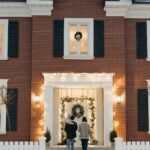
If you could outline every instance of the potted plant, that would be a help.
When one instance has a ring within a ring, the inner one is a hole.
[[[44,136],[46,139],[46,146],[49,147],[50,146],[50,142],[51,138],[50,129],[49,131],[48,127],[44,135]]]
[[[117,132],[114,130],[113,129],[110,133],[110,138],[111,146],[113,146],[114,148],[115,139],[117,136]]]

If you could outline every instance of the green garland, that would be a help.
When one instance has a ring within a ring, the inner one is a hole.
[[[97,144],[97,140],[95,138],[94,132],[93,132],[95,128],[95,121],[96,117],[95,112],[95,108],[94,103],[95,99],[93,98],[86,97],[82,96],[83,97],[73,97],[75,98],[69,97],[65,97],[61,98],[61,112],[60,116],[61,122],[60,120],[61,139],[62,144],[63,142],[66,138],[66,134],[64,129],[65,127],[64,121],[65,119],[65,102],[74,102],[72,101],[78,102],[89,101],[89,109],[91,113],[90,120],[90,125],[92,132],[90,136],[90,140],[89,140],[91,145]]]

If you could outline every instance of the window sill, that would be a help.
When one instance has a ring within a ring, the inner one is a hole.
[[[8,60],[8,57],[0,57],[0,60]]]
[[[65,56],[62,58],[66,59],[75,60],[93,60],[95,58],[93,56],[91,57],[84,56],[86,57],[80,56]]]
[[[0,130],[0,135],[6,134],[6,132],[1,132]]]
[[[146,61],[150,61],[150,58],[146,58]]]

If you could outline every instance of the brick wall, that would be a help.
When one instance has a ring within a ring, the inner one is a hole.
[[[6,135],[0,135],[0,140],[14,140],[12,141],[19,140],[29,140],[30,138],[30,110],[31,104],[30,106],[31,81],[31,18],[7,18],[5,19],[19,20],[19,34],[20,38],[19,39],[19,57],[17,58],[12,58],[8,60],[0,61],[0,78],[3,79],[9,79],[8,84],[8,88],[17,88],[18,90],[18,100],[17,127],[17,131],[15,132],[9,132],[8,131]]]
[[[146,132],[139,132],[138,129],[138,120],[137,99],[137,90],[140,89],[146,89],[147,87],[146,79],[150,79],[150,72],[149,65],[150,67],[150,62],[147,61],[143,59],[137,59],[136,56],[136,22],[142,21],[146,21],[145,20],[127,19],[125,23],[126,43],[126,80],[126,86],[127,100],[126,98],[127,104],[127,117],[126,115],[127,121],[127,139],[130,140],[150,140],[150,137],[148,133]]]
[[[94,73],[92,72],[104,73],[102,72],[110,73],[115,72],[114,81],[114,85],[121,82],[120,89],[116,90],[122,90],[125,99],[125,91],[124,92],[125,86],[125,36],[124,19],[122,18],[105,17],[105,13],[102,7],[102,2],[99,0],[74,0],[76,1],[65,0],[61,1],[57,0],[54,3],[54,9],[52,13],[52,16],[48,17],[44,17],[34,16],[32,19],[32,91],[35,95],[39,95],[41,91],[41,87],[43,83],[43,79],[42,72],[77,72],[81,73],[83,72]],[[70,18],[84,18],[105,19],[105,58],[96,58],[93,60],[65,60],[62,58],[55,58],[52,56],[53,48],[53,21],[56,19]],[[116,113],[114,120],[119,122],[116,128],[120,137],[126,138],[126,134],[125,105],[125,101],[120,105],[116,105],[114,102],[114,109]],[[31,108],[32,109],[31,120],[31,139],[37,139],[40,134],[39,130],[38,122],[42,118],[42,114],[38,113],[38,108],[36,109],[34,103]]]

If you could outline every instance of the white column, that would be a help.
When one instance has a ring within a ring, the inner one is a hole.
[[[104,90],[104,145],[106,146],[110,146],[110,142],[109,137],[110,132],[113,128],[113,95],[112,97],[113,93],[113,88],[112,84],[108,84],[105,86],[103,86]]]
[[[0,128],[0,132],[1,134],[5,134],[6,132],[6,105],[4,104],[2,105],[0,105],[0,126],[1,124]]]
[[[104,143],[104,136],[103,138],[104,132],[104,122],[103,124],[104,120],[104,116],[103,107],[103,101],[104,103],[103,98],[103,89],[101,88],[96,88],[96,107],[97,105],[96,110],[96,139],[98,140],[98,144],[103,145]]]
[[[149,125],[149,131],[148,131],[150,135],[150,80],[147,80],[148,88],[148,113]]]
[[[53,145],[53,133],[54,135],[53,130],[53,86],[45,85],[45,93],[44,97],[45,101],[45,119],[44,117],[45,124],[45,128],[48,128],[50,130],[51,136],[51,145]]]
[[[150,61],[150,21],[147,21],[147,61]]]

